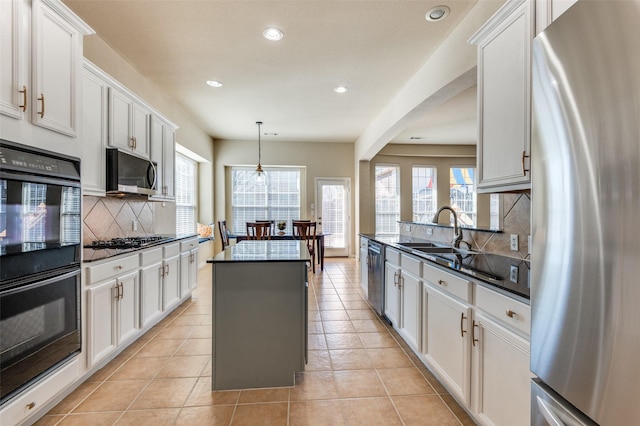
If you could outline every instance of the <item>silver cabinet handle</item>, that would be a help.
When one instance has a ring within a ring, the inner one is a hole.
[[[540,396],[536,396],[537,404],[539,408],[541,413],[550,426],[565,426],[565,423],[559,418],[557,416],[552,410],[548,403],[543,400]]]
[[[515,318],[513,317],[517,316],[517,313],[511,310],[512,309],[508,309],[505,311],[505,315],[510,318]]]

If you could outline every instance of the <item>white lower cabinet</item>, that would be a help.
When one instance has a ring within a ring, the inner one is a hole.
[[[467,405],[471,403],[470,395],[471,381],[470,369],[471,365],[470,339],[469,335],[471,312],[470,306],[436,289],[431,284],[425,284],[423,292],[423,355],[428,364],[448,389]]]
[[[163,264],[163,248],[154,248],[156,249],[147,250],[140,254],[141,267],[140,274],[141,312],[140,311],[141,327],[143,328],[152,323],[161,316],[163,311],[162,302],[162,279],[164,271]]]
[[[530,307],[518,300],[499,293],[483,283],[471,281],[464,275],[451,272],[403,252],[387,247],[385,259],[385,314],[400,335],[456,399],[471,413],[479,424],[502,426],[528,425],[530,408],[530,381],[532,377],[529,368],[530,351],[529,346]]]
[[[385,287],[384,310],[385,316],[397,330],[401,327],[400,320],[400,306],[401,302],[399,285],[400,277],[400,266],[387,261],[385,263]]]
[[[363,290],[365,297],[368,297],[368,261],[369,263],[368,254],[368,239],[364,237],[360,237],[360,277],[361,289]]]
[[[162,283],[163,292],[162,301],[163,310],[166,310],[178,304],[181,298],[180,283],[180,243],[164,246],[163,276]]]
[[[474,412],[478,421],[485,425],[509,426],[530,425],[530,383],[533,376],[530,370],[530,346],[528,337],[530,324],[530,306],[478,285],[476,289],[476,308],[473,325],[473,376]]]
[[[118,346],[137,333],[139,327],[138,316],[138,270],[131,271],[88,288],[89,306],[89,365],[93,365],[108,355]]]
[[[181,242],[180,249],[180,281],[181,297],[183,298],[189,295],[197,286],[198,253],[199,247],[199,243],[197,238],[193,238]]]

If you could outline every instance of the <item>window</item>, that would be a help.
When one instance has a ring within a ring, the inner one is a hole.
[[[176,186],[175,190],[176,200],[176,232],[177,236],[184,235],[196,234],[196,177],[197,163],[182,154],[176,153],[176,174],[175,178]]]
[[[300,189],[301,169],[297,168],[273,167],[264,169],[267,175],[267,185],[257,185],[254,178],[254,168],[246,167],[233,167],[231,171],[232,193],[232,233],[238,235],[246,235],[246,221],[265,220],[285,221],[290,224],[292,219],[300,219],[301,203],[301,193]]]
[[[400,216],[399,165],[376,165],[375,170],[375,211],[376,221],[375,228],[376,234],[397,234],[399,231],[398,223]]]
[[[477,220],[477,198],[475,180],[475,168],[469,167],[452,167],[450,170],[450,205],[457,213],[459,223],[463,226],[476,226]]]
[[[437,210],[437,197],[436,170],[434,167],[422,166],[414,166],[412,169],[412,193],[413,221],[418,222],[431,222]]]

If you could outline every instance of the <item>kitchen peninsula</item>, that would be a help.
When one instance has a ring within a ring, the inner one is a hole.
[[[270,241],[245,241],[230,247],[206,262],[212,264],[213,347],[212,354],[212,390],[220,390],[290,386],[294,385],[295,372],[304,370],[306,361],[307,337],[307,267],[310,257],[304,241]]]

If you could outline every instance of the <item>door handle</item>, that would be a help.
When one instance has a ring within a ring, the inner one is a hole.
[[[565,426],[565,424],[553,411],[551,406],[538,395],[537,397],[536,395],[537,403],[541,413],[550,426]]]
[[[480,340],[475,337],[475,331],[476,327],[479,327],[479,323],[475,323],[477,322],[474,320],[472,326],[472,346],[474,346],[475,347],[477,342]]]
[[[461,337],[465,338],[464,337],[464,335],[467,331],[463,329],[463,325],[464,321],[466,318],[464,314],[462,311],[460,321],[460,325]]]
[[[45,99],[44,94],[41,93],[37,100],[42,102],[42,109],[40,112],[36,112],[42,117],[40,118],[44,118],[45,112]]]

